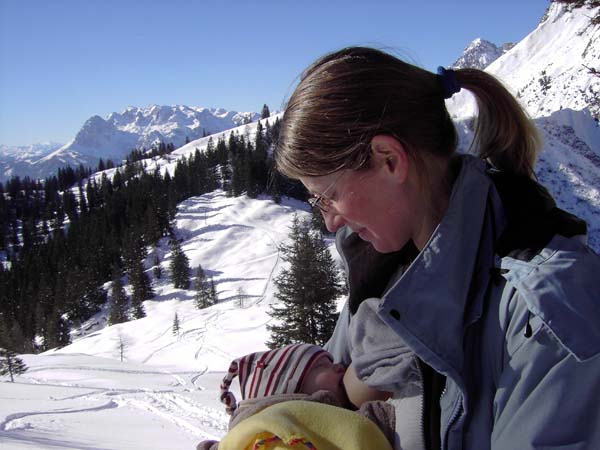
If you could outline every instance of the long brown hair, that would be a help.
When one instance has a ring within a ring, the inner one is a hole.
[[[281,133],[275,155],[279,171],[292,178],[324,175],[346,168],[362,167],[370,155],[370,140],[379,133],[395,136],[417,160],[422,151],[430,155],[450,158],[456,150],[457,134],[444,102],[444,90],[437,75],[415,66],[377,49],[361,47],[351,47],[334,52],[319,59],[304,72],[286,107],[281,126]],[[479,109],[475,140],[476,152],[500,169],[522,175],[533,176],[533,167],[540,141],[535,128],[513,96],[491,75],[475,69],[462,69],[455,72],[458,83],[475,95]]]

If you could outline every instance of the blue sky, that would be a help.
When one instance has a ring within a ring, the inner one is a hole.
[[[0,144],[23,145],[52,140],[65,143],[74,137],[87,118],[96,114],[104,117],[114,111],[121,111],[130,105],[143,107],[153,104],[219,107],[239,111],[259,111],[265,102],[273,110],[281,109],[300,72],[321,54],[349,45],[369,45],[388,49],[432,71],[439,65],[450,65],[473,39],[481,37],[499,45],[507,41],[517,42],[535,29],[550,0],[506,0],[502,1],[470,0],[389,1],[291,0],[240,1],[214,0],[0,0]]]

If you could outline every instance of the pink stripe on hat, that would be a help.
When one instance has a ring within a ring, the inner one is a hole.
[[[229,390],[233,378],[238,375],[242,400],[265,397],[276,394],[298,393],[304,379],[315,361],[322,355],[332,356],[319,346],[309,344],[290,344],[281,348],[262,352],[258,352],[246,355],[233,361],[226,376],[221,385],[221,401],[227,405],[227,413],[231,414],[237,407],[235,396]]]
[[[268,380],[267,385],[263,394],[265,397],[273,394],[273,391],[276,388],[277,384],[276,382],[273,386],[273,390],[272,391],[271,386],[275,378],[278,380],[286,366],[287,362],[291,356],[294,349],[298,346],[294,345],[290,345],[281,349],[283,352],[272,372]]]
[[[305,378],[310,370],[317,360],[324,356],[328,356],[328,353],[324,350],[314,354],[310,357],[309,361],[303,368],[298,378],[296,386],[294,388],[295,391],[299,392],[301,388]]]
[[[251,384],[250,391],[248,398],[256,398],[258,389],[260,384],[260,381],[262,377],[263,371],[267,364],[266,360],[273,352],[265,352],[260,358],[257,363],[253,371],[252,376],[252,380]]]

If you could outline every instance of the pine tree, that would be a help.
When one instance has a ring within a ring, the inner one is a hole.
[[[236,197],[242,195],[243,192],[247,184],[246,176],[248,171],[247,168],[247,159],[243,150],[240,150],[237,155],[233,158],[232,167],[232,171],[230,187],[228,193],[230,192],[230,195]]]
[[[69,290],[74,294],[69,303],[67,311],[69,320],[76,323],[80,323],[86,320],[94,314],[98,312],[107,300],[107,294],[101,285],[100,277],[87,267],[81,267],[68,274],[68,282]]]
[[[117,339],[117,350],[119,351],[120,361],[123,362],[124,358],[124,353],[127,346],[127,344],[121,333],[119,333]]]
[[[199,265],[196,272],[195,287],[196,292],[194,297],[194,301],[195,305],[198,309],[202,309],[213,305],[214,303],[212,300],[211,292],[210,283],[207,279],[206,275],[201,265]]]
[[[4,348],[0,348],[0,375],[10,375],[11,382],[14,382],[14,375],[20,375],[26,372],[28,369],[22,359],[17,356],[16,352]]]
[[[311,227],[316,231],[323,233],[329,233],[329,232],[326,227],[325,221],[323,215],[317,208],[314,208],[312,212],[311,219]]]
[[[174,287],[180,289],[188,289],[190,284],[190,274],[189,259],[182,250],[180,244],[174,237],[171,241],[171,247],[172,251],[170,267]]]
[[[135,295],[135,291],[131,298],[131,316],[135,319],[140,319],[146,316],[145,309],[143,305],[143,300],[139,295]]]
[[[268,169],[268,174],[267,191],[270,196],[275,203],[280,204],[282,196],[281,175],[277,172],[273,158],[269,158],[267,161]]]
[[[209,280],[209,288],[211,303],[214,305],[218,303],[218,295],[216,291],[216,287],[212,275]]]
[[[255,185],[254,189],[259,193],[265,192],[267,188],[269,167],[268,154],[267,150],[269,146],[265,137],[264,129],[260,121],[257,126],[254,146],[254,150],[252,154],[252,169],[254,185]]]
[[[158,255],[156,254],[154,255],[153,264],[153,273],[155,278],[157,279],[161,279],[162,275],[162,269],[160,265],[160,261]]]
[[[180,324],[179,320],[178,315],[176,312],[173,320],[172,333],[173,335],[178,337],[179,339],[180,328]]]
[[[55,306],[52,312],[45,319],[45,323],[42,331],[43,343],[42,350],[46,351],[52,348],[63,347],[71,343],[70,330],[69,323],[60,314],[57,307]]]
[[[245,305],[245,299],[246,301],[247,294],[244,288],[240,287],[239,287],[236,292],[235,303],[234,303],[236,307],[244,309]]]
[[[85,195],[83,191],[83,187],[81,181],[82,180],[79,180],[78,185],[78,191],[80,214],[82,215],[86,215],[88,211],[88,207]]]
[[[311,230],[308,222],[294,218],[291,230],[291,244],[281,246],[282,259],[290,265],[274,280],[277,288],[276,298],[280,301],[280,305],[272,307],[269,314],[274,318],[276,323],[267,327],[271,334],[271,339],[267,344],[271,349],[291,343],[301,342],[324,345],[332,334],[337,319],[336,300],[341,292],[338,272],[330,253],[320,234]]]
[[[143,301],[153,298],[154,294],[151,287],[148,275],[145,273],[142,261],[138,261],[130,273],[130,283],[132,286],[132,292],[131,303],[132,315],[136,320],[146,316],[143,305]]]
[[[262,108],[261,115],[261,119],[265,119],[270,117],[270,112],[269,108],[265,103]]]
[[[112,301],[109,314],[109,324],[112,325],[127,321],[127,309],[128,299],[124,289],[121,274],[116,271],[113,279],[111,289],[111,295]]]

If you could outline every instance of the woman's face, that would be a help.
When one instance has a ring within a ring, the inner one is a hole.
[[[334,232],[346,224],[364,240],[370,243],[379,253],[387,253],[399,250],[412,238],[409,203],[396,177],[392,176],[385,160],[379,161],[375,159],[371,168],[359,171],[346,170],[321,177],[301,177],[300,180],[311,193],[318,196],[335,183],[327,192],[327,197],[332,202],[327,211],[322,211],[327,228],[330,232]]]

